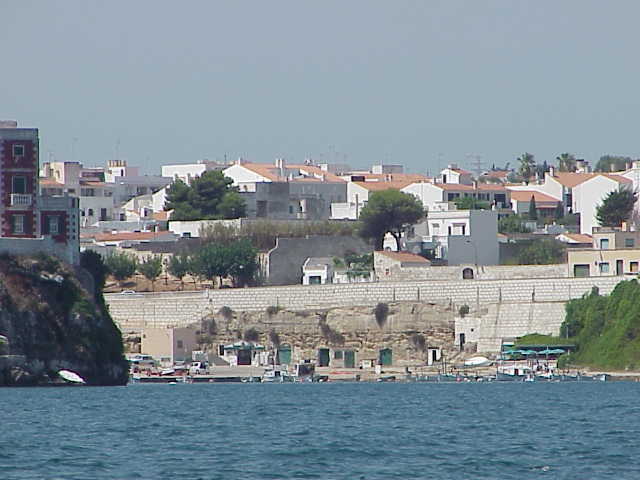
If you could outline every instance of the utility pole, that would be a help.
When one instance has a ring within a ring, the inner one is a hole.
[[[466,155],[468,157],[472,172],[475,173],[477,179],[483,172],[483,167],[482,156],[478,154],[474,153],[470,153]]]

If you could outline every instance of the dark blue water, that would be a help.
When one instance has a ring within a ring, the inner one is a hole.
[[[374,384],[245,384],[139,385],[117,388],[66,388],[0,389],[0,480],[23,479],[393,479],[424,478],[449,479],[640,479],[640,383]]]

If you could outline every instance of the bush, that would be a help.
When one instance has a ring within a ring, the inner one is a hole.
[[[260,339],[260,333],[254,328],[252,327],[245,331],[244,330],[243,339],[247,342],[257,343]]]
[[[470,312],[470,308],[469,306],[465,304],[460,307],[458,312],[460,317],[463,318]]]
[[[272,316],[277,314],[282,309],[278,306],[270,306],[266,308],[266,312],[268,316]]]
[[[410,339],[412,344],[416,350],[423,352],[426,350],[426,340],[423,334],[415,333],[411,335]]]
[[[227,306],[222,306],[218,312],[224,319],[229,320],[233,317],[234,312],[231,308]]]
[[[344,336],[338,332],[334,330],[327,324],[323,322],[320,325],[321,335],[326,339],[329,344],[341,345],[344,344],[345,340]]]
[[[378,303],[374,310],[375,319],[379,327],[382,328],[386,323],[388,317],[389,311],[388,304],[384,303]]]
[[[277,332],[273,329],[269,331],[269,340],[274,347],[279,347],[280,343],[280,338]]]

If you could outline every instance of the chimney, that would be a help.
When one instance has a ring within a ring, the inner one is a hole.
[[[549,176],[554,177],[555,175],[555,168],[554,166],[550,166],[549,171]]]
[[[472,186],[474,190],[477,190],[478,188],[478,184],[477,180],[473,180],[472,182]]]
[[[285,164],[285,160],[282,158],[276,158],[275,161],[275,166],[280,169],[283,169]]]
[[[628,222],[625,221],[621,223],[621,231],[625,232],[629,231],[629,227]]]
[[[239,165],[240,166],[244,164],[244,159],[242,157],[238,157],[238,159],[236,161],[236,165]]]

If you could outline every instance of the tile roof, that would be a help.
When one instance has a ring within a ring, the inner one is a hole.
[[[444,190],[454,190],[467,191],[471,191],[475,190],[473,186],[469,185],[462,184],[442,183],[434,183],[433,185]]]
[[[557,181],[565,187],[572,188],[598,176],[603,176],[620,183],[632,183],[632,181],[619,175],[603,173],[584,173],[562,172],[556,172],[553,177]]]
[[[558,203],[559,200],[546,194],[542,193],[538,191],[530,190],[511,190],[511,199],[521,202],[526,202],[530,201],[533,195],[535,202],[551,202]]]
[[[591,236],[586,234],[572,233],[566,233],[559,235],[556,238],[563,236],[571,241],[567,243],[575,243],[592,244],[593,240]]]
[[[140,241],[145,240],[151,240],[157,238],[168,236],[175,236],[170,232],[162,231],[164,232],[127,232],[105,233],[82,234],[81,238],[94,238],[96,242],[115,241],[136,240]]]
[[[477,186],[477,190],[482,191],[505,191],[507,190],[504,184],[494,184],[482,183],[478,183]]]
[[[63,188],[65,184],[58,182],[51,178],[40,178],[39,182],[41,186],[50,187],[56,187]]]
[[[393,189],[399,190],[415,182],[407,181],[382,181],[378,182],[351,182],[363,188],[372,191],[381,191]]]
[[[274,182],[300,181],[335,182],[344,183],[345,180],[331,173],[324,171],[316,166],[310,165],[288,164],[284,164],[284,176],[280,175],[280,169],[273,164],[251,163],[242,163],[241,166]],[[294,176],[293,180],[289,180],[287,170],[298,170],[307,177],[298,177]]]
[[[384,255],[394,260],[399,261],[403,263],[421,263],[427,265],[431,263],[429,260],[421,256],[408,252],[396,252],[384,250],[376,251],[376,253]]]

